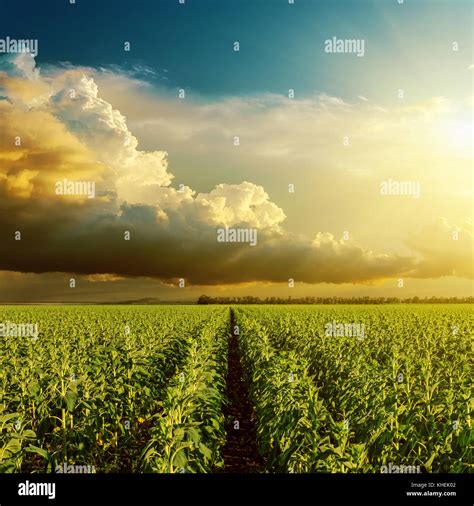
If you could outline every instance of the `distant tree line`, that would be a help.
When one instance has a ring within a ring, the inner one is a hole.
[[[421,298],[416,296],[411,298],[401,299],[397,297],[370,297],[366,296],[362,297],[310,297],[292,298],[291,296],[286,298],[278,297],[273,297],[261,298],[252,296],[236,297],[212,297],[205,295],[201,295],[198,299],[197,304],[295,304],[399,304],[415,304],[420,303],[425,304],[474,303],[474,297],[427,297]]]

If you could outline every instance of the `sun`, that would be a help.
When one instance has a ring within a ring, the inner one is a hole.
[[[457,118],[448,120],[443,123],[442,134],[448,147],[455,151],[460,155],[465,156],[473,156],[474,152],[474,136],[473,119],[472,118]]]

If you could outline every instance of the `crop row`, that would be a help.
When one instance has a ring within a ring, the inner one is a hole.
[[[0,337],[2,350],[0,374],[0,472],[53,470],[64,463],[81,465],[93,464],[97,471],[136,470],[142,448],[148,440],[151,417],[161,409],[160,403],[167,383],[187,357],[192,337],[200,332],[212,310],[204,311],[193,308],[162,308],[158,314],[146,308],[63,308],[9,308],[2,313],[3,321],[38,322],[39,334],[36,340],[26,337]]]
[[[261,450],[267,463],[267,470],[271,472],[320,472],[340,471],[346,457],[340,444],[345,437],[343,427],[337,427],[326,408],[310,375],[308,361],[293,351],[277,351],[272,345],[267,330],[253,318],[252,312],[239,310],[237,315],[243,363],[246,371],[252,400],[255,406],[258,436]]]
[[[209,472],[224,465],[220,451],[226,439],[222,409],[225,399],[225,379],[227,367],[228,315],[221,310],[210,317],[197,335],[188,341],[188,357],[180,370],[169,383],[161,405],[161,410],[153,417],[156,421],[150,433],[150,440],[143,451],[141,461],[145,471],[166,473],[181,472]]]
[[[316,448],[305,469],[310,470],[325,469],[341,472],[378,472],[389,464],[411,466],[417,471],[446,472],[466,472],[472,469],[471,389],[472,365],[472,314],[467,306],[363,307],[340,306],[319,308],[309,307],[240,307],[236,312],[256,409],[262,446],[271,457],[270,464],[279,452],[285,468],[293,468],[292,455],[297,455],[296,460],[302,463],[301,448],[310,447],[310,443],[284,445],[278,435],[294,434],[304,422],[314,438],[313,445],[325,440],[325,453]],[[364,324],[364,335],[334,335],[326,329],[336,321]],[[299,375],[306,388],[294,402],[291,392],[297,395],[285,378]],[[319,404],[307,405],[313,398],[316,391]],[[293,435],[290,441],[298,441],[298,437]],[[281,426],[274,418],[280,417]],[[272,404],[270,397],[278,400]]]

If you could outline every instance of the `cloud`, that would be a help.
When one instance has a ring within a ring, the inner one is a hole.
[[[361,164],[361,159],[369,154],[396,171],[395,159],[400,164],[400,149],[408,146],[412,157],[422,158],[430,151],[435,160],[442,146],[433,125],[433,120],[456,113],[456,105],[443,96],[413,103],[402,101],[395,107],[383,108],[360,95],[354,104],[320,92],[310,96],[291,99],[284,95],[265,93],[254,96],[224,97],[209,102],[187,90],[186,99],[179,99],[178,95],[165,91],[159,93],[134,83],[133,101],[127,100],[122,78],[108,75],[96,75],[110,101],[120,103],[134,115],[130,125],[143,144],[153,145],[157,134],[170,149],[188,147],[199,155],[212,150],[213,157],[228,157],[234,136],[240,136],[240,147],[234,151],[239,160],[246,156],[272,158],[277,162],[283,157],[299,163],[316,163],[320,166],[333,165],[335,157],[345,166],[353,168]],[[344,150],[343,137],[349,137],[350,150]],[[372,172],[380,168],[374,165]]]
[[[423,257],[417,267],[410,275],[414,277],[427,278],[445,276],[454,276],[470,278],[474,278],[474,229],[471,221],[467,219],[459,226],[451,225],[446,218],[440,217],[431,225],[423,229],[419,234],[408,241],[408,245]]]
[[[31,56],[23,54],[20,60],[11,59],[0,67],[0,93],[7,98],[0,101],[0,128],[5,134],[0,157],[0,224],[4,237],[0,245],[0,269],[33,273],[68,272],[86,275],[89,281],[119,280],[128,276],[145,276],[171,283],[182,277],[192,284],[213,285],[258,281],[287,282],[289,278],[308,283],[363,283],[407,274],[418,267],[414,256],[373,252],[349,241],[337,240],[333,234],[320,232],[312,237],[290,233],[284,226],[286,214],[271,198],[262,186],[248,181],[218,184],[207,192],[198,192],[187,186],[173,188],[173,174],[169,171],[168,153],[162,150],[142,150],[125,117],[100,95],[98,84],[85,68],[50,68],[43,76],[35,67]],[[290,101],[270,94],[264,97],[227,99],[219,103],[187,105],[171,126],[185,139],[205,134],[232,139],[236,129],[223,126],[231,117],[238,127],[246,120],[259,143],[258,150],[265,156],[275,156],[275,140],[262,137],[261,129],[266,125],[275,133],[278,146],[296,159],[314,151],[314,142],[328,124],[333,128],[344,123],[344,116],[335,116],[335,111],[355,110],[353,106],[335,97],[321,95],[315,100]],[[258,230],[258,245],[216,242],[216,232],[219,227],[252,227]],[[55,182],[64,179],[96,182],[98,197],[55,195]],[[290,122],[297,124],[301,117],[317,120],[314,131],[288,136],[286,130]],[[146,126],[150,130],[163,119],[158,114]],[[434,258],[437,253],[415,246],[420,252]],[[21,241],[15,240],[15,231],[21,231]],[[420,267],[416,275],[431,271]]]

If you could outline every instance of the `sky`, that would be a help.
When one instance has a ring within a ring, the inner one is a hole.
[[[275,296],[473,296],[473,53],[472,2],[459,0],[352,1],[280,0],[193,0],[77,1],[51,0],[45,2],[1,0],[0,47],[2,39],[36,39],[38,54],[5,52],[0,59],[0,302],[116,301],[155,296],[165,300],[192,300],[201,294]],[[257,230],[257,244],[217,241],[218,229]],[[95,183],[95,196],[57,194],[63,180]],[[359,50],[327,53],[328,41],[357,41]]]

